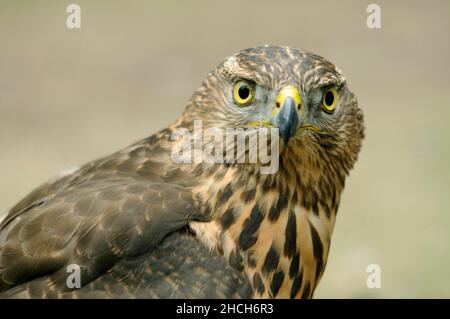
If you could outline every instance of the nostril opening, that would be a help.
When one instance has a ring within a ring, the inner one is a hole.
[[[300,110],[301,108],[301,104],[298,104],[297,109]]]
[[[280,103],[278,102],[276,102],[276,108],[280,108]]]

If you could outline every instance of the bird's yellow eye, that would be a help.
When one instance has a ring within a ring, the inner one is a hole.
[[[238,105],[249,105],[252,101],[254,96],[254,92],[253,87],[249,82],[244,80],[241,80],[237,82],[236,83],[233,90],[233,95],[235,100]]]
[[[331,88],[326,91],[323,96],[322,104],[325,110],[329,112],[332,112],[335,108],[337,104],[338,100],[338,96],[337,92],[335,88]]]

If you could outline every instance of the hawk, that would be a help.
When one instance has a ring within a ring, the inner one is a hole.
[[[181,117],[166,128],[122,150],[84,165],[77,170],[42,185],[13,207],[0,226],[0,298],[311,298],[325,268],[333,228],[346,177],[356,162],[364,134],[363,116],[355,96],[348,88],[344,76],[332,63],[314,53],[287,47],[263,46],[243,50],[228,58],[209,74],[192,97]],[[171,151],[181,141],[172,134],[181,127],[191,133],[196,120],[202,121],[203,128],[275,128],[279,134],[278,171],[263,175],[261,162],[237,161],[215,163],[200,161],[175,163]],[[78,286],[69,285],[72,267],[79,267]]]

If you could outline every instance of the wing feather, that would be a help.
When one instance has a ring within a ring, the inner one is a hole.
[[[42,199],[36,198],[30,206],[17,209],[4,220],[0,227],[0,291],[43,276],[50,276],[53,284],[62,289],[65,284],[65,267],[70,264],[78,264],[82,269],[82,284],[85,285],[103,274],[119,260],[151,251],[170,233],[185,226],[192,220],[205,220],[195,208],[191,192],[187,189],[177,185],[161,182],[149,182],[143,179],[114,176],[91,180],[76,185],[55,190],[51,195]]]

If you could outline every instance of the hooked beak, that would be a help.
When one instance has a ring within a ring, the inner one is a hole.
[[[289,139],[293,137],[296,133],[299,128],[300,121],[299,117],[298,112],[301,108],[301,100],[300,95],[297,88],[293,86],[285,86],[280,92],[275,100],[276,103],[274,111],[275,115],[272,120],[272,122],[275,126],[279,128],[280,134],[286,144],[288,143]]]

